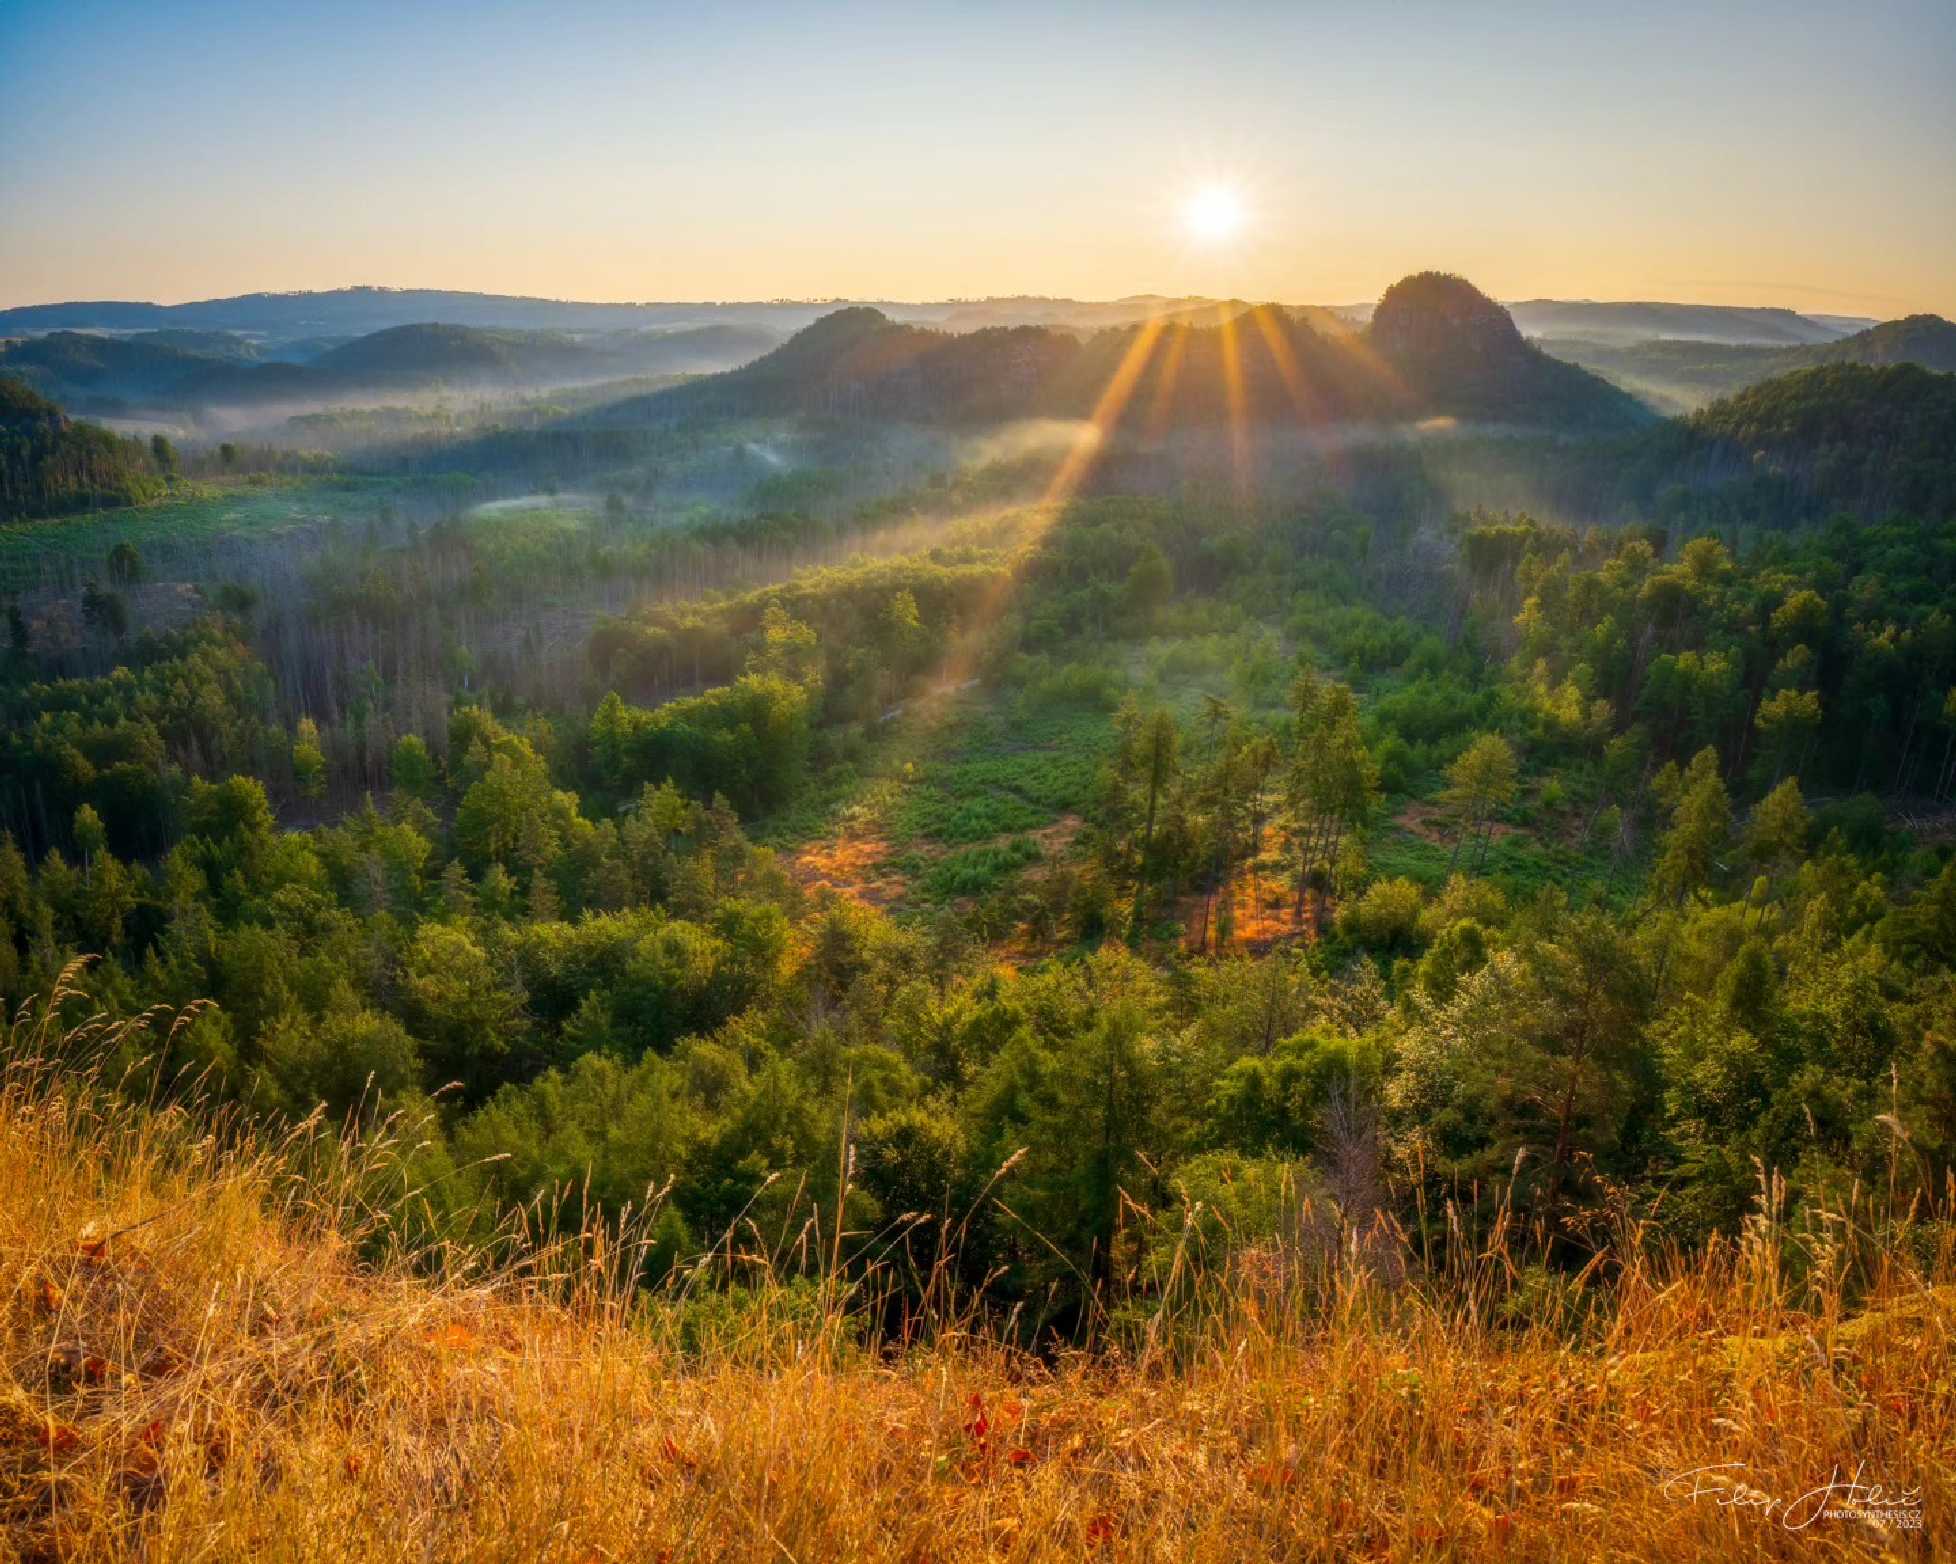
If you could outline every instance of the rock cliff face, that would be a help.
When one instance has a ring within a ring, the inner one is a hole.
[[[1403,361],[1443,363],[1465,356],[1471,361],[1475,359],[1517,358],[1525,354],[1528,348],[1507,310],[1486,296],[1465,279],[1437,272],[1423,272],[1404,278],[1387,289],[1375,309],[1370,328],[1375,345]]]
[[[1428,411],[1464,417],[1538,424],[1575,430],[1635,426],[1649,421],[1649,413],[1627,395],[1595,377],[1540,352],[1525,340],[1507,311],[1461,277],[1425,271],[1400,280],[1384,293],[1375,311],[1367,333],[1381,357],[1398,371],[1413,402]]]

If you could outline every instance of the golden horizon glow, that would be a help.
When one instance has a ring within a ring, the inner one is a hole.
[[[1163,0],[1114,47],[1099,8],[1009,3],[982,29],[948,9],[785,1],[763,26],[733,26],[712,10],[594,0],[561,7],[425,4],[258,8],[248,29],[215,0],[118,7],[115,26],[75,0],[13,0],[0,7],[0,307],[74,300],[184,301],[371,284],[594,301],[947,300],[1024,295],[1102,300],[1141,294],[1355,305],[1421,268],[1455,271],[1496,299],[1662,300],[1889,318],[1925,310],[1956,317],[1956,205],[1929,195],[1956,187],[1956,99],[1946,90],[1956,19],[1948,0],[1873,0],[1849,15],[1808,0],[1736,13],[1669,0],[1633,7],[1501,8],[1256,6],[1257,17],[1227,27],[1185,0]],[[1653,91],[1688,65],[1688,91]]]

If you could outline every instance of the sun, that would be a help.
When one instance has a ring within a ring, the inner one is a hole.
[[[1196,189],[1185,201],[1182,213],[1183,224],[1191,238],[1206,244],[1218,244],[1235,237],[1244,226],[1246,214],[1241,194],[1229,185],[1213,184]]]

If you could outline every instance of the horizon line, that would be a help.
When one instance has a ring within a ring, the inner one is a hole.
[[[883,306],[912,309],[990,304],[1015,301],[1089,305],[1111,305],[1150,300],[1197,305],[1239,303],[1250,307],[1273,306],[1289,309],[1353,310],[1373,307],[1379,296],[1325,303],[1142,290],[1104,297],[1026,292],[905,298],[870,295],[793,296],[704,298],[590,298],[433,285],[356,282],[321,288],[254,288],[242,292],[170,299],[122,297],[69,297],[0,304],[0,313],[85,305],[110,305],[176,309],[258,298],[292,299],[362,293],[384,294],[443,293],[464,297],[577,307],[623,309],[848,306]],[[1736,311],[1778,310],[1801,317],[1844,315],[1878,321],[1903,317],[1845,311],[1809,310],[1774,302],[1731,303],[1648,295],[1626,299],[1534,293],[1524,297],[1496,298],[1504,308],[1543,303],[1614,306],[1657,305]],[[1903,305],[1902,314],[1936,313]]]

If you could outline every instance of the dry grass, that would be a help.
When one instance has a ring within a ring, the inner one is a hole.
[[[1174,915],[1183,929],[1182,946],[1185,951],[1218,953],[1229,950],[1263,953],[1279,943],[1316,940],[1317,932],[1314,899],[1306,898],[1302,907],[1296,894],[1289,840],[1283,832],[1273,829],[1267,832],[1262,853],[1235,871],[1213,903],[1201,889],[1186,893],[1175,902]],[[1228,939],[1219,939],[1226,909],[1229,931]]]
[[[1807,1558],[1947,1555],[1956,1503],[1952,1255],[1922,1226],[1876,1244],[1839,1222],[1805,1249],[1812,1271],[1797,1287],[1784,1260],[1794,1240],[1763,1222],[1741,1243],[1693,1257],[1628,1254],[1610,1281],[1520,1327],[1497,1323],[1502,1256],[1390,1288],[1354,1262],[1300,1272],[1262,1260],[1230,1278],[1202,1278],[1192,1304],[1134,1353],[1038,1362],[966,1333],[898,1355],[853,1348],[833,1322],[796,1327],[763,1300],[739,1336],[690,1356],[628,1281],[630,1247],[592,1237],[492,1274],[390,1241],[393,1219],[368,1201],[390,1167],[385,1135],[357,1146],[314,1129],[274,1147],[176,1111],[130,1109],[69,1069],[35,1065],[60,1039],[29,1026],[0,1087],[0,1554],[35,1559],[690,1559]],[[1789,1530],[1784,1517],[1663,1486],[1672,1473],[1726,1462],[1754,1491],[1786,1502],[1861,1464],[1864,1480],[1920,1490],[1921,1534],[1836,1518]]]
[[[901,900],[909,888],[905,878],[888,864],[893,850],[888,840],[878,833],[858,835],[846,834],[805,845],[788,860],[789,871],[810,890],[830,889],[850,898],[884,909]]]

